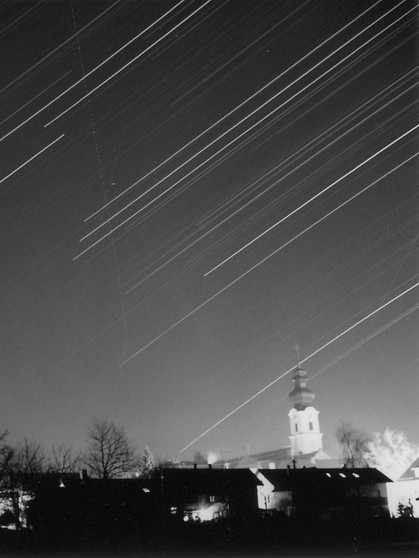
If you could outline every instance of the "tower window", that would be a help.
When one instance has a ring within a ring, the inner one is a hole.
[[[312,431],[313,431],[313,423],[311,422],[309,422],[309,430]]]
[[[295,424],[295,431],[298,432],[298,426],[299,425]]]

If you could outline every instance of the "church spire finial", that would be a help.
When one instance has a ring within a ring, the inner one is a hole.
[[[300,356],[299,351],[300,349],[298,344],[296,344],[294,348],[295,348],[297,364],[298,368],[300,368]]]

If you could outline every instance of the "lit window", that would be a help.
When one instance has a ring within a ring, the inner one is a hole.
[[[326,473],[326,476],[329,478],[331,478],[331,474],[330,473]]]
[[[339,474],[342,478],[346,478],[346,475],[342,473],[339,473]]]
[[[211,496],[209,497],[210,503],[215,503],[215,496]]]
[[[360,478],[360,475],[356,473],[352,473],[352,475],[356,478]]]

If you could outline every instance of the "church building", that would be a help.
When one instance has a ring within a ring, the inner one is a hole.
[[[308,380],[307,373],[298,363],[293,372],[293,388],[288,397],[293,405],[288,414],[290,427],[289,445],[260,453],[247,455],[224,463],[218,462],[213,465],[230,468],[244,468],[273,469],[284,468],[288,466],[299,467],[315,467],[319,468],[338,467],[342,466],[341,460],[333,459],[323,451],[323,435],[320,428],[319,412],[312,404],[315,394],[307,387]]]

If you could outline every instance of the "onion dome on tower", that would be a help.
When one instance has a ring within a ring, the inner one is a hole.
[[[290,421],[290,440],[291,454],[298,457],[301,461],[302,458],[308,458],[312,464],[316,453],[322,450],[322,439],[323,435],[320,431],[319,416],[319,412],[311,405],[315,395],[307,386],[308,379],[306,371],[301,367],[299,361],[294,370],[293,381],[295,386],[289,395],[289,397],[293,403],[293,407],[288,414]]]
[[[315,396],[313,392],[307,387],[307,372],[298,364],[294,372],[293,380],[294,382],[294,389],[290,392],[289,397],[293,403],[293,407],[298,411],[301,411],[305,409],[310,406]]]

